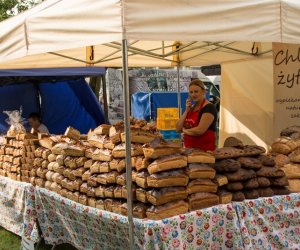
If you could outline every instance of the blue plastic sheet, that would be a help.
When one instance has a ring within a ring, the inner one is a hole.
[[[34,84],[30,83],[7,85],[0,87],[0,132],[5,133],[9,126],[4,120],[8,117],[2,112],[5,110],[19,110],[21,105],[23,108],[23,117],[26,119],[31,112],[40,112],[41,114],[43,123],[48,127],[50,133],[57,134],[62,134],[69,125],[77,129],[82,133],[87,133],[90,128],[93,128],[105,122],[104,114],[96,97],[83,78],[80,78],[76,80],[62,81],[47,83]]]
[[[37,89],[34,84],[19,84],[15,85],[12,85],[4,86],[0,87],[0,133],[4,133],[8,130],[9,126],[5,121],[8,117],[8,116],[2,112],[5,111],[20,110],[21,105],[23,113],[21,117],[27,118],[31,112],[39,112],[39,102]]]
[[[134,94],[133,94],[131,99],[132,105],[132,116],[138,119],[144,119],[148,121],[150,120],[150,111],[151,113],[150,100],[151,95],[150,93],[142,92],[138,92]]]

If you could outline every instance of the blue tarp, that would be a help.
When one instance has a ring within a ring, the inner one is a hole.
[[[16,69],[0,70],[0,77],[22,76],[39,76],[37,77],[44,76],[97,76],[105,74],[105,68],[101,67],[72,67],[68,68],[46,68],[24,69]]]
[[[151,101],[150,99],[151,95],[150,93],[142,92],[138,92],[134,94],[133,94],[131,98],[132,108],[132,116],[138,119],[144,119],[148,121],[150,120],[150,115],[151,109],[150,104],[151,106]]]
[[[19,109],[21,105],[23,109],[24,118],[27,118],[29,113],[41,111],[43,123],[48,127],[50,133],[63,134],[67,126],[72,126],[77,129],[82,133],[87,133],[90,128],[94,128],[98,125],[104,123],[105,119],[99,103],[94,94],[85,81],[83,77],[76,80],[62,81],[58,81],[54,83],[47,83],[33,84],[29,83],[9,85],[0,87],[0,132],[6,132],[8,126],[5,120],[7,116],[3,114],[3,110],[12,110]],[[41,100],[41,106],[39,102],[39,93]]]
[[[131,102],[132,111],[133,117],[140,119],[145,119],[148,121],[151,119],[156,121],[157,115],[157,108],[178,108],[178,98],[177,100],[178,94],[175,92],[155,92],[151,93],[145,92],[137,92],[132,95]],[[188,97],[188,92],[181,92],[181,100],[182,112],[186,111],[185,110],[185,104]],[[207,98],[210,95],[208,94]]]
[[[0,133],[3,133],[7,131],[9,125],[4,121],[9,117],[2,112],[5,111],[20,110],[21,105],[23,112],[22,117],[28,117],[29,113],[34,112],[39,112],[39,102],[37,89],[34,84],[18,84],[16,85],[12,85],[4,86],[0,87]]]

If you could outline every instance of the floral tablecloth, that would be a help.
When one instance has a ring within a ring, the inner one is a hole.
[[[26,237],[26,238],[35,242],[39,241],[39,236],[37,222],[37,216],[35,208],[35,188],[30,184],[25,183],[12,180],[8,178],[0,176],[0,226],[22,237]]]
[[[112,213],[81,205],[70,200],[62,197],[53,192],[36,187],[36,196],[37,211],[41,232],[47,244],[57,245],[63,243],[69,243],[80,249],[91,250],[102,249],[128,249],[129,245],[128,238],[128,221],[126,217]],[[227,205],[222,205],[159,221],[143,220],[134,220],[134,241],[135,249],[242,249],[243,246],[236,214],[231,204]]]
[[[292,250],[293,249],[300,249],[300,194],[291,194],[284,196],[275,196],[271,198],[263,198],[255,200],[249,200],[239,203],[234,203],[234,207],[239,218],[241,228],[241,232],[245,249],[269,250],[280,249]]]

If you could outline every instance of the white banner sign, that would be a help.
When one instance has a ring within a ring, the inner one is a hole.
[[[296,125],[300,125],[300,45],[292,44],[277,43],[273,43],[273,68],[274,94],[274,137],[278,137],[281,131],[282,130],[290,126]]]

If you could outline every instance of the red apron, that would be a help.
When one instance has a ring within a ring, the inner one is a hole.
[[[185,134],[184,135],[184,146],[187,148],[197,148],[201,149],[205,151],[214,151],[215,149],[216,137],[215,131],[209,130],[208,129],[205,133],[199,136],[192,136]],[[199,110],[197,111],[192,111],[194,110],[189,111],[185,120],[184,127],[185,128],[187,129],[196,127],[199,123],[199,114],[203,108],[205,101],[206,100],[204,100],[201,105]]]

